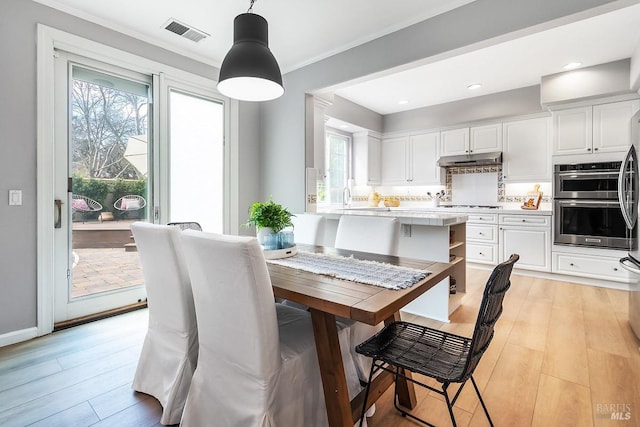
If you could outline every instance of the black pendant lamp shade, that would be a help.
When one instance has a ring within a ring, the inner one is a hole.
[[[221,66],[217,88],[222,94],[235,99],[249,101],[266,101],[280,97],[284,92],[279,65],[268,47],[268,23],[262,16],[252,13],[244,13],[237,16],[234,20],[234,44],[225,57]]]

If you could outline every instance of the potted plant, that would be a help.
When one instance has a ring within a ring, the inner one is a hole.
[[[249,209],[249,217],[245,225],[250,226],[255,225],[259,242],[264,245],[264,239],[265,235],[280,233],[285,228],[293,225],[291,221],[292,214],[284,207],[276,203],[271,198],[265,202],[256,202],[251,205]]]

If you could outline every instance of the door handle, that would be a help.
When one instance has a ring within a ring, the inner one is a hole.
[[[631,262],[632,263],[631,259],[629,257],[625,257],[619,260],[619,265],[623,268],[628,271],[636,274],[640,274],[640,270],[628,264],[627,262]]]
[[[62,206],[63,202],[59,199],[55,199],[54,204],[55,202],[55,207],[56,209],[54,215],[54,228],[61,228],[62,224]]]

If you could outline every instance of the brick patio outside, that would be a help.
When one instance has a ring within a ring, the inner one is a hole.
[[[135,285],[143,284],[142,269],[137,252],[126,252],[124,244],[131,242],[127,240],[116,247],[98,248],[74,248],[73,252],[72,285],[72,297],[79,297],[96,293],[124,288]],[[101,222],[94,221],[82,223],[73,223],[73,231],[98,229],[103,231],[130,229],[130,224],[134,221],[107,221]]]
[[[72,297],[76,297],[143,284],[142,269],[137,252],[126,252],[124,248],[99,248],[77,249],[73,251],[77,256],[77,263],[72,270]]]

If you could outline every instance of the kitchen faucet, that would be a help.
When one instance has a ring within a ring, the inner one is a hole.
[[[351,192],[349,188],[350,187],[344,187],[343,192],[343,207],[350,207],[351,205]]]

